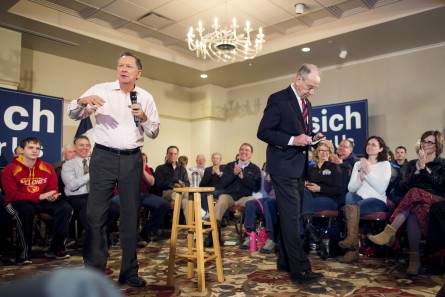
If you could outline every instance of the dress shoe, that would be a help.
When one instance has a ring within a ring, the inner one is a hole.
[[[127,278],[123,279],[124,278],[119,278],[118,281],[121,284],[126,284],[133,287],[143,287],[146,285],[146,281],[143,279],[135,275],[136,276],[131,276]]]
[[[295,284],[307,284],[311,283],[316,282],[322,278],[324,274],[312,272],[311,270],[306,270],[308,271],[304,271],[292,274],[292,283]]]

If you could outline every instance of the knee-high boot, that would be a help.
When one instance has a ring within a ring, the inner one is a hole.
[[[341,248],[353,250],[358,250],[359,244],[358,236],[358,232],[360,216],[360,208],[356,205],[345,205],[344,210],[346,219],[347,229],[347,236],[344,240],[339,242],[338,244]]]

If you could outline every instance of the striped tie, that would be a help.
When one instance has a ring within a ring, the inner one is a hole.
[[[306,101],[303,97],[302,100],[302,113],[304,121],[306,134],[308,134],[309,130],[308,119],[308,108],[306,102]]]

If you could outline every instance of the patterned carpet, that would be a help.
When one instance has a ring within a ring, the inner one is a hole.
[[[408,276],[404,273],[405,267],[396,264],[394,260],[386,262],[381,258],[369,258],[362,256],[359,263],[352,265],[341,264],[334,259],[321,260],[313,250],[309,256],[314,271],[323,272],[326,276],[319,283],[308,285],[292,285],[288,274],[284,272],[278,272],[275,268],[276,255],[267,255],[241,250],[236,246],[222,246],[224,272],[225,282],[217,283],[216,270],[213,262],[206,263],[206,292],[202,293],[197,292],[197,278],[186,279],[186,260],[177,260],[175,268],[175,287],[166,287],[167,264],[169,252],[169,234],[156,243],[151,243],[147,247],[138,249],[138,256],[140,267],[140,276],[147,280],[148,285],[142,289],[136,289],[125,285],[120,287],[117,282],[119,268],[120,248],[116,246],[111,248],[110,253],[109,268],[114,272],[107,275],[126,296],[154,296],[158,297],[171,296],[324,296],[404,296],[435,296],[445,281],[445,275],[436,275]],[[23,266],[7,265],[0,268],[1,275],[0,280],[1,284],[33,275],[68,267],[79,268],[83,267],[82,259],[79,251],[70,250],[71,258],[66,260],[50,260],[43,258],[43,251],[36,251],[31,265]],[[223,234],[234,238],[233,226],[223,229]],[[178,245],[185,244],[185,234],[181,234]]]

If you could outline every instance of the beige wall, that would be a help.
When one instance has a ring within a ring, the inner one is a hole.
[[[400,145],[406,145],[410,158],[414,158],[413,147],[422,132],[429,129],[438,129],[443,131],[445,122],[445,83],[443,74],[445,67],[445,45],[441,44],[434,47],[377,58],[370,60],[323,69],[321,86],[312,100],[313,105],[326,104],[363,99],[368,99],[369,109],[369,133],[382,136],[391,148]],[[253,162],[260,166],[265,160],[266,145],[256,138],[256,130],[268,97],[272,93],[288,86],[294,80],[294,74],[288,76],[226,90],[215,86],[208,86],[192,89],[183,88],[166,83],[143,78],[137,84],[153,94],[161,117],[161,133],[155,141],[146,139],[143,150],[148,154],[150,164],[154,167],[163,162],[166,146],[177,145],[180,149],[180,153],[188,156],[190,165],[194,164],[196,154],[201,153],[205,154],[209,165],[211,153],[215,151],[222,153],[224,162],[232,161],[242,142],[250,142],[254,147]],[[77,98],[93,84],[114,80],[116,75],[115,71],[35,51],[22,49],[20,90],[62,97],[68,102],[72,99]],[[64,143],[71,141],[77,127],[77,123],[64,116]]]
[[[414,146],[422,133],[427,130],[438,130],[444,132],[445,122],[445,43],[433,47],[414,50],[409,52],[399,53],[356,63],[323,69],[321,85],[311,100],[313,106],[364,99],[368,99],[369,127],[369,135],[379,135],[385,140],[388,146],[393,149],[399,145],[404,145],[408,150],[409,159],[415,158]],[[258,165],[265,160],[266,145],[260,141],[256,139],[256,128],[261,117],[269,95],[288,86],[294,79],[294,75],[230,90],[229,94],[231,99],[244,101],[248,100],[253,101],[259,97],[261,101],[261,111],[254,115],[236,119],[229,123],[229,130],[236,134],[235,143],[243,139],[250,140],[256,149],[254,160]],[[238,125],[244,125],[245,129],[240,133],[236,133]],[[307,61],[313,63],[317,61]]]

